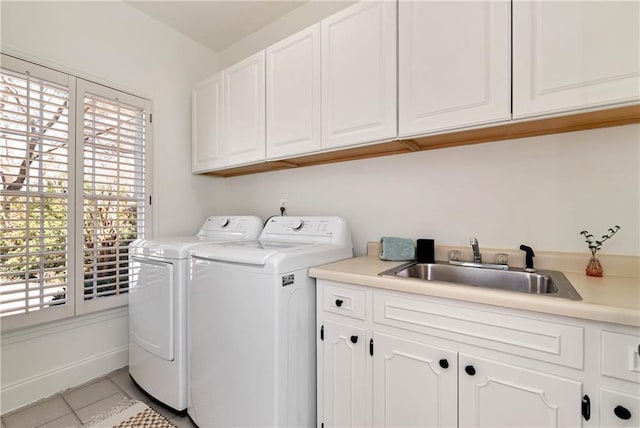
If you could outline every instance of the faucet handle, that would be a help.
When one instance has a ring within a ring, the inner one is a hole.
[[[505,253],[496,253],[494,257],[495,263],[498,264],[504,265],[508,265],[508,263],[509,255]]]
[[[478,244],[478,241],[476,237],[471,237],[470,240],[470,245],[475,246],[479,245]]]

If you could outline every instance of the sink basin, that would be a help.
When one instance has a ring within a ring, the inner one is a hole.
[[[437,263],[413,263],[409,265],[403,265],[387,271],[380,273],[381,276],[412,279],[424,281],[440,281],[483,288],[499,289],[523,293],[551,296],[577,300],[583,300],[563,274],[557,271],[541,270],[531,273],[515,268],[508,270],[500,270],[459,266],[436,262]]]

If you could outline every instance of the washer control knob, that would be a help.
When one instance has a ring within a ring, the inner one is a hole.
[[[304,226],[304,221],[302,220],[298,220],[294,221],[292,228],[295,231],[301,231]]]
[[[224,228],[228,226],[230,222],[230,218],[229,220],[228,218],[224,220],[221,225],[221,228]]]

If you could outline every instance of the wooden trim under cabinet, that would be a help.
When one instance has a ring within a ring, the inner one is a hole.
[[[207,172],[209,176],[230,177],[300,167],[347,161],[427,150],[537,136],[640,123],[640,105],[627,106],[541,119],[513,122],[475,129],[462,130],[443,134],[422,136],[337,150],[327,151],[279,160],[267,161],[215,171]]]

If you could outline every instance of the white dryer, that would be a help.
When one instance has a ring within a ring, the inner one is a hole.
[[[259,240],[236,243],[206,244],[191,249],[190,279],[188,297],[188,327],[189,395],[187,413],[199,427],[309,427],[315,425],[315,375],[315,279],[308,276],[309,267],[353,257],[353,247],[347,222],[337,217],[272,217],[266,223]]]
[[[208,242],[226,242],[257,238],[262,230],[262,220],[253,216],[213,216],[206,219],[197,235],[153,240],[142,239],[133,241],[129,248],[131,287],[129,291],[129,373],[133,380],[149,395],[157,401],[179,412],[185,412],[187,404],[186,288],[188,277],[188,251],[191,247]]]

